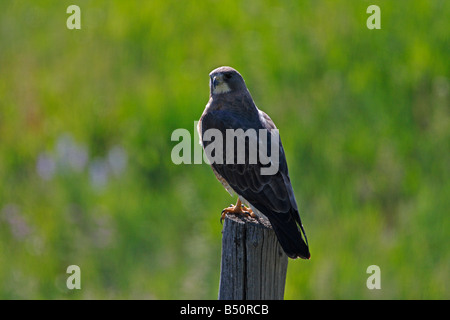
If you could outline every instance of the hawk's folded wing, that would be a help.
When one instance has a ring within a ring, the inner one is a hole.
[[[263,165],[258,156],[256,164],[249,164],[249,150],[256,152],[251,146],[249,139],[245,139],[245,164],[237,164],[238,157],[237,152],[238,146],[234,145],[234,162],[230,164],[226,163],[226,129],[241,129],[245,131],[249,129],[255,129],[259,139],[259,129],[266,129],[270,132],[276,128],[270,117],[261,111],[258,123],[248,123],[244,117],[236,115],[231,112],[222,110],[216,110],[204,114],[201,121],[203,148],[207,147],[212,141],[203,140],[203,133],[209,129],[217,129],[222,133],[223,141],[223,164],[214,163],[210,164],[214,169],[229,185],[237,194],[241,196],[268,218],[276,234],[281,245],[288,256],[292,258],[310,258],[307,239],[301,221],[289,176],[283,147],[280,140],[278,144],[279,160],[279,169],[274,175],[261,175],[261,169],[271,164]],[[267,145],[266,150],[271,150],[271,137],[267,133]]]

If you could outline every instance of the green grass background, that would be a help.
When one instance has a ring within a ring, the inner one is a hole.
[[[208,165],[174,165],[169,157],[176,142],[171,141],[172,130],[183,127],[194,133],[194,120],[198,120],[208,99],[208,72],[221,65],[231,65],[242,73],[258,107],[268,113],[279,127],[312,256],[310,261],[289,261],[285,299],[449,299],[450,233],[449,215],[450,203],[450,2],[445,0],[361,1],[86,1],[7,1],[0,3],[0,299],[217,299],[221,243],[220,210],[234,201],[215,178]],[[67,7],[72,3],[81,7],[82,30],[66,29]],[[66,289],[66,268],[73,263],[81,268],[81,290]],[[367,8],[372,3],[381,7],[381,30],[367,30]],[[375,264],[381,268],[381,290],[367,290],[367,266]]]

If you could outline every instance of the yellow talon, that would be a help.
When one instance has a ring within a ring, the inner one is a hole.
[[[221,218],[220,221],[224,220],[227,214],[232,213],[230,214],[241,215],[248,215],[253,218],[256,218],[256,216],[254,212],[253,212],[251,208],[248,208],[242,204],[239,198],[238,199],[236,205],[231,205],[223,210],[221,214]]]

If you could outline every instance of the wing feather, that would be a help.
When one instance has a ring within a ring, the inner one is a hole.
[[[273,175],[261,175],[261,170],[264,166],[258,160],[256,164],[249,164],[249,146],[247,140],[245,148],[246,152],[244,164],[226,164],[226,129],[257,129],[266,129],[271,130],[276,128],[271,119],[264,113],[260,111],[262,121],[252,122],[247,120],[241,116],[225,110],[216,110],[203,114],[202,119],[202,136],[207,129],[212,128],[220,130],[223,136],[223,155],[224,159],[223,164],[211,163],[212,166],[237,194],[243,197],[269,219],[285,252],[292,258],[309,258],[309,252],[306,235],[303,229],[297,207],[296,201],[290,181],[284,151],[280,140],[279,142],[279,171]],[[202,141],[205,148],[211,141]],[[268,142],[267,150],[270,150],[270,136]],[[235,163],[237,158],[235,153]]]

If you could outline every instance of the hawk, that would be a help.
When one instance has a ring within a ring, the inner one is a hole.
[[[232,150],[234,154],[227,154],[229,142],[240,141],[233,137],[234,141],[226,141],[227,137],[231,139],[226,133],[227,129],[237,130],[242,129],[245,133],[249,128],[261,133],[261,129],[267,130],[267,141],[263,139],[259,140],[271,145],[271,139],[277,130],[275,124],[267,114],[257,108],[241,74],[231,67],[220,67],[210,72],[210,98],[198,123],[199,140],[205,150],[212,141],[205,138],[205,132],[210,129],[214,129],[222,134],[224,148],[215,152],[223,151],[221,161],[210,161],[212,169],[217,178],[231,195],[235,192],[238,197],[236,205],[225,208],[222,212],[222,220],[227,213],[247,214],[253,217],[265,218],[269,220],[283,249],[289,258],[294,259],[298,258],[309,259],[310,255],[307,238],[300,217],[289,175],[284,150],[277,135],[278,169],[273,175],[262,174],[261,169],[270,165],[270,163],[263,164],[261,160],[250,162],[250,152],[254,151],[250,146],[250,137],[246,140],[239,140],[246,145],[240,149],[235,146]],[[244,163],[237,161],[238,156],[244,159]],[[239,150],[244,150],[245,154],[238,154]],[[266,146],[266,150],[271,150],[270,146]],[[258,134],[258,139],[262,138]]]

